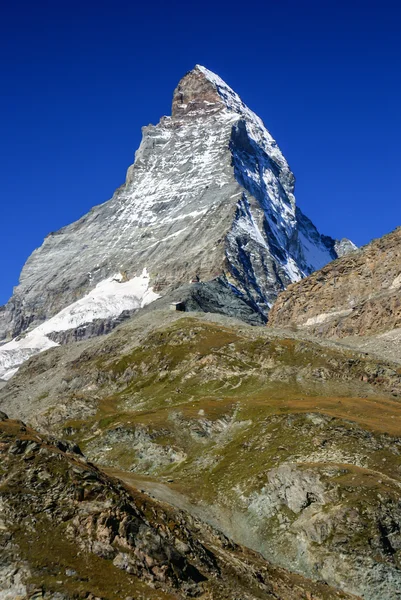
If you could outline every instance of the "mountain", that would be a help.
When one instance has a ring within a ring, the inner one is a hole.
[[[33,354],[55,345],[57,336],[49,334],[77,329],[99,320],[109,320],[105,328],[98,323],[92,330],[110,329],[110,322],[126,310],[133,311],[195,278],[205,281],[218,279],[223,288],[252,307],[254,313],[265,318],[279,291],[355,247],[347,240],[339,242],[321,234],[295,204],[293,175],[277,144],[260,120],[225,82],[202,66],[197,66],[179,82],[173,96],[171,117],[163,117],[157,125],[143,128],[143,138],[125,182],[109,201],[97,206],[76,222],[48,235],[41,247],[33,252],[22,270],[20,281],[8,303],[0,309],[0,340],[7,342],[0,351],[0,377],[9,378],[21,362]]]
[[[336,241],[321,235],[295,205],[293,176],[277,145],[261,122],[219,77],[199,66],[184,77],[173,94],[172,116],[147,129],[126,181],[113,198],[73,224],[49,236],[27,261],[12,300],[0,310],[2,327],[0,406],[0,598],[118,600],[147,599],[268,600],[401,599],[401,363],[400,344],[401,228],[359,250],[348,240]]]
[[[401,227],[347,256],[341,258],[299,282],[291,285],[281,293],[269,315],[269,325],[273,327],[292,327],[314,335],[326,338],[336,338],[368,350],[384,353],[390,360],[401,360],[401,302],[400,298],[401,282]]]

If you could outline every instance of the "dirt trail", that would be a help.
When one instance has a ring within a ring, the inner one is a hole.
[[[102,466],[101,468],[109,475],[119,479],[129,486],[145,491],[156,499],[169,504],[181,510],[189,512],[193,516],[203,520],[214,526],[218,526],[211,517],[210,512],[203,508],[194,504],[183,494],[166,484],[160,482],[152,478],[134,473],[127,472],[114,468]]]

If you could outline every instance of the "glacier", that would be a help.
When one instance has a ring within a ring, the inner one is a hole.
[[[141,275],[125,282],[121,272],[103,281],[99,282],[93,290],[82,298],[66,307],[54,316],[24,335],[18,337],[0,347],[0,379],[7,380],[13,376],[21,364],[33,355],[58,345],[60,345],[47,336],[56,332],[66,331],[92,322],[96,319],[104,319],[118,316],[124,311],[142,308],[159,297],[149,286],[149,274],[145,268]]]

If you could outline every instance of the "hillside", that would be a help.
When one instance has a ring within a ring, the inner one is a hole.
[[[399,291],[401,287],[401,227],[391,233],[373,241],[364,247],[327,265],[303,280],[289,286],[287,290],[281,293],[269,315],[269,322],[272,327],[296,326],[316,335],[341,338],[353,335],[367,335],[389,331],[401,326],[401,304],[399,300]]]
[[[0,465],[1,539],[0,595],[3,600],[30,599],[67,600],[80,598],[117,600],[133,598],[140,600],[174,600],[197,597],[220,600],[240,597],[245,600],[301,600],[307,597],[316,600],[345,600],[350,597],[274,567],[257,554],[233,543],[220,533],[201,521],[107,475],[86,460],[76,445],[47,438],[18,421],[9,420],[5,414],[0,413]]]
[[[12,416],[20,415],[41,430],[79,443],[87,457],[126,481],[213,524],[234,541],[259,551],[272,563],[370,600],[393,600],[401,587],[399,536],[401,517],[399,506],[401,478],[401,374],[398,367],[329,342],[321,343],[300,334],[244,325],[224,316],[192,314],[148,310],[133,317],[107,336],[56,348],[28,360],[0,393],[0,407]]]

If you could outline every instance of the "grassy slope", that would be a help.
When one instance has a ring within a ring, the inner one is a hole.
[[[185,315],[171,323],[151,328],[138,339],[129,340],[129,329],[122,327],[106,339],[89,346],[67,366],[62,402],[89,403],[95,410],[81,419],[64,419],[51,426],[56,433],[79,442],[87,456],[100,464],[160,482],[210,511],[211,519],[227,533],[279,563],[312,577],[317,576],[356,594],[360,590],[362,573],[373,571],[376,564],[396,572],[400,567],[401,553],[395,542],[401,479],[401,370],[336,345],[322,345],[296,335],[286,338],[262,328],[252,328]],[[296,484],[289,484],[289,494],[305,494],[305,506],[298,513],[290,507],[277,483],[285,466],[294,464]],[[325,494],[323,500],[305,493],[303,478]],[[358,569],[355,582],[348,576],[359,556],[370,559]],[[330,562],[342,552],[345,573],[336,574],[338,567]],[[299,560],[297,545],[303,539],[307,545],[306,559]],[[58,410],[57,404],[48,410],[49,424]],[[367,577],[366,586],[379,585],[377,578],[371,583]],[[86,386],[71,385],[82,378]],[[33,375],[36,362],[28,367]]]
[[[117,600],[134,597],[138,600],[170,600],[196,596],[208,600],[231,600],[237,593],[245,600],[301,600],[308,598],[319,600],[331,600],[349,597],[320,584],[315,584],[270,565],[257,554],[233,544],[211,528],[164,504],[158,503],[134,488],[128,488],[84,460],[76,453],[60,449],[57,441],[44,437],[20,422],[0,419],[0,500],[2,504],[1,532],[2,566],[12,565],[12,578],[21,568],[29,570],[23,578],[28,587],[28,597],[47,598],[58,592],[67,598],[101,598],[105,600]],[[131,570],[116,566],[114,558],[120,556],[129,557]],[[108,551],[100,554],[95,544]]]

